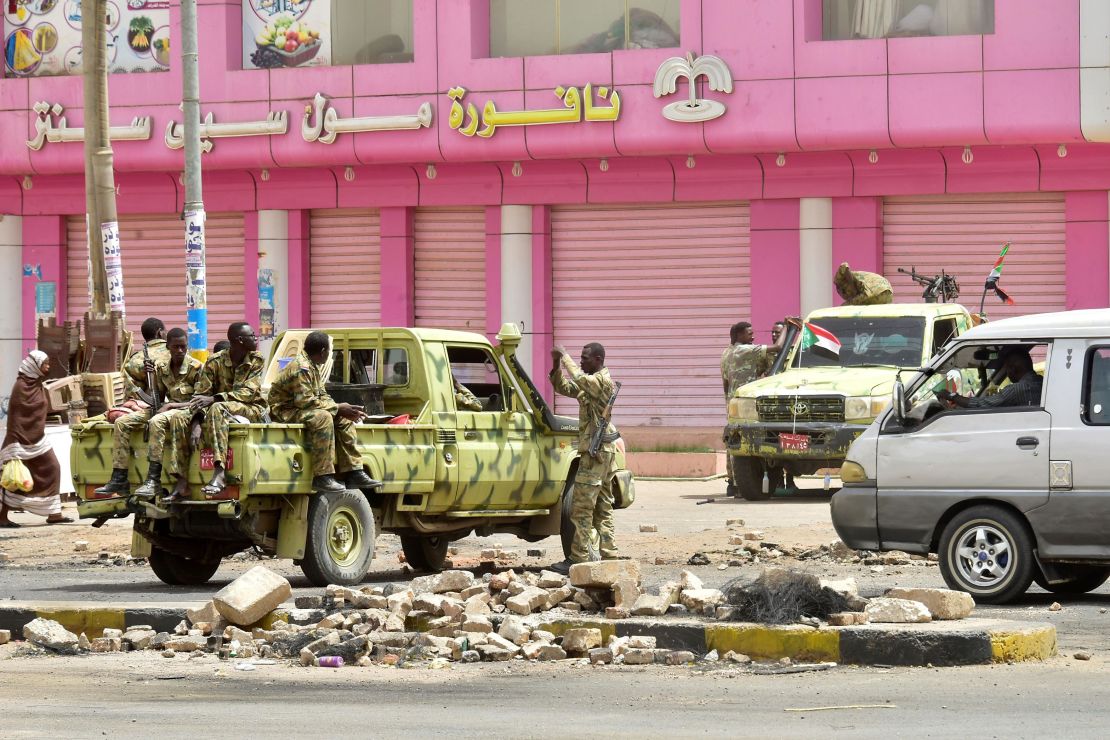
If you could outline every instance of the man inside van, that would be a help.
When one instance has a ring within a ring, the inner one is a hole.
[[[1043,380],[1035,371],[1028,347],[1014,346],[1004,346],[999,353],[999,359],[1005,374],[1011,384],[995,394],[981,397],[967,397],[942,390],[937,392],[937,398],[943,401],[952,401],[959,407],[974,409],[1012,407],[1039,407],[1041,399]]]

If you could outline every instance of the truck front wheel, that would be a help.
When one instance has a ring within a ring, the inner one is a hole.
[[[186,558],[153,545],[148,561],[152,570],[160,580],[169,585],[183,585],[190,586],[203,584],[208,582],[219,568],[221,560],[207,561]]]
[[[414,535],[400,537],[403,552],[407,561],[415,570],[423,572],[439,572],[443,569],[448,552],[449,540],[444,536],[424,536]]]
[[[304,558],[300,564],[303,572],[314,585],[321,586],[332,584],[350,586],[360,583],[368,571],[373,558],[376,529],[374,514],[364,494],[356,490],[347,490],[342,492],[314,494],[309,504],[308,533]]]
[[[768,484],[766,493],[763,489],[764,466],[762,461],[758,458],[754,457],[730,456],[735,485],[741,497],[749,501],[762,501],[770,499],[773,494],[783,483],[783,473],[781,468],[767,470]]]

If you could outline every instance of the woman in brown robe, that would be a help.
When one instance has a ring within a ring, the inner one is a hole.
[[[8,509],[18,509],[47,518],[47,524],[71,522],[71,518],[61,515],[60,482],[60,465],[45,436],[45,423],[48,412],[48,398],[43,386],[49,367],[49,360],[45,353],[34,349],[22,363],[10,397],[6,436],[0,449],[0,465],[14,458],[21,459],[28,469],[33,480],[33,489],[28,492],[11,492],[0,488],[0,528],[15,528],[21,526],[8,519]]]

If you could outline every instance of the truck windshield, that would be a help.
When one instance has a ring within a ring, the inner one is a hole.
[[[918,366],[922,361],[926,322],[924,317],[829,317],[814,320],[813,324],[834,335],[840,342],[839,358],[835,358],[828,350],[816,345],[796,353],[791,366],[795,368],[831,366],[853,367],[875,365],[903,367]]]

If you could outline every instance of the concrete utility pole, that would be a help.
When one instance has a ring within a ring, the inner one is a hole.
[[[114,182],[114,163],[110,137],[106,41],[107,9],[105,0],[85,0],[82,25],[85,136],[84,140],[88,238],[90,261],[91,313],[98,318],[107,318],[111,310],[124,311],[124,289]]]
[[[187,318],[190,355],[202,361],[206,360],[208,343],[207,319],[205,247],[205,215],[202,192],[201,165],[199,80],[198,59],[197,0],[181,0],[182,40],[183,109],[184,119],[185,185],[184,219],[186,224]]]

